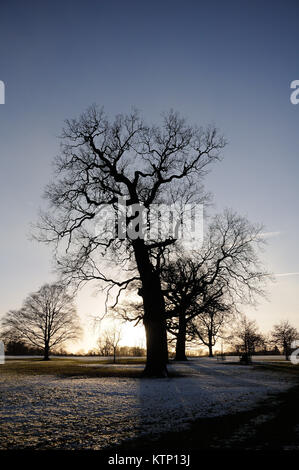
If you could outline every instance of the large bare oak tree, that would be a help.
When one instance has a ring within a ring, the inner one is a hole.
[[[64,129],[61,154],[55,161],[56,172],[55,179],[48,187],[46,195],[50,205],[49,211],[42,216],[40,240],[53,242],[57,248],[56,255],[62,275],[73,282],[96,280],[106,283],[109,292],[118,289],[116,296],[132,282],[140,279],[142,286],[140,292],[143,299],[144,315],[143,320],[146,332],[147,358],[145,374],[152,376],[167,376],[167,347],[164,300],[162,293],[156,254],[175,241],[175,237],[146,238],[142,237],[116,237],[104,222],[103,211],[108,207],[115,212],[117,222],[119,214],[119,198],[125,199],[128,209],[138,206],[146,211],[155,203],[171,204],[175,201],[198,202],[202,197],[201,183],[209,164],[219,158],[219,152],[226,143],[213,127],[201,128],[190,126],[176,113],[172,111],[164,115],[162,126],[146,125],[137,112],[117,116],[114,121],[109,121],[102,109],[93,106],[77,119],[67,121]],[[134,213],[126,219],[125,228],[134,228]],[[67,250],[63,255],[61,245]],[[118,232],[124,228],[118,225]]]

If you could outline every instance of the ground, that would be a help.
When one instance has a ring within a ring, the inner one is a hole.
[[[88,449],[103,450],[118,447],[127,450],[138,442],[139,448],[156,448],[158,435],[160,445],[205,448],[260,446],[264,441],[253,439],[267,423],[276,419],[280,410],[290,397],[297,409],[297,394],[298,382],[297,367],[292,368],[275,365],[260,365],[244,366],[228,361],[221,363],[213,359],[199,358],[190,360],[186,363],[173,363],[169,367],[172,376],[167,379],[148,379],[140,377],[143,365],[133,360],[131,364],[105,364],[85,359],[74,360],[64,359],[54,359],[47,363],[37,360],[28,359],[8,361],[0,367],[0,410],[1,426],[0,449]],[[292,425],[293,438],[283,444],[285,448],[297,448],[298,421]],[[291,410],[285,410],[294,416]]]

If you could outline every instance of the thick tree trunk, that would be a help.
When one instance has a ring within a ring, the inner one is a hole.
[[[50,360],[49,355],[49,344],[47,343],[45,343],[44,351],[44,355],[43,360],[46,361]]]
[[[142,284],[142,289],[141,294],[143,298],[144,312],[144,323],[146,335],[147,357],[144,375],[151,377],[167,377],[167,366],[168,358],[165,307],[159,276],[154,271],[149,258],[148,251],[143,240],[138,239],[133,244],[136,260]]]
[[[177,339],[176,344],[176,354],[174,360],[177,361],[187,361],[186,352],[186,321],[184,313],[180,313],[179,318],[179,327]]]
[[[163,322],[159,321],[155,322],[151,320],[147,321],[145,319],[144,323],[146,334],[147,357],[146,364],[143,374],[148,377],[167,377],[168,373],[166,363],[167,365],[167,359],[165,347],[166,337],[166,328]]]

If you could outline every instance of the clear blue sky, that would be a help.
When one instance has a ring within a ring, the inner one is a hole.
[[[299,171],[298,140],[299,106],[290,104],[290,82],[299,78],[299,5],[297,1],[178,1],[92,0],[32,1],[1,0],[0,9],[0,79],[6,84],[6,105],[0,105],[0,198],[1,209],[0,282],[1,298],[0,313],[19,306],[26,295],[51,278],[49,250],[28,241],[29,223],[35,220],[43,188],[51,176],[51,161],[58,152],[58,138],[64,119],[77,115],[93,102],[103,105],[109,114],[129,111],[132,105],[138,107],[149,121],[159,120],[161,112],[174,108],[194,122],[200,124],[215,123],[227,137],[229,144],[223,154],[223,161],[216,165],[206,180],[206,187],[214,192],[216,208],[232,207],[252,220],[265,223],[268,232],[279,232],[270,238],[265,256],[270,270],[276,273],[299,273],[298,236],[298,177]],[[289,317],[299,328],[298,305],[299,275],[278,276],[276,286],[269,291],[270,304],[263,303],[255,314],[266,329],[280,318]]]

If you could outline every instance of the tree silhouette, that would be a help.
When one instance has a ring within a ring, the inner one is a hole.
[[[278,324],[274,325],[273,329],[271,333],[272,339],[272,343],[281,347],[286,357],[286,360],[289,360],[291,349],[291,345],[293,341],[299,339],[299,334],[298,330],[291,325],[288,320],[283,320]]]
[[[106,356],[113,355],[113,362],[116,363],[116,355],[121,337],[121,329],[114,323],[111,327],[100,334],[97,344],[98,344],[98,349],[100,354]]]
[[[207,231],[205,243],[200,250],[189,252],[183,251],[172,261],[164,265],[161,274],[162,283],[165,299],[168,330],[176,336],[176,360],[186,360],[185,348],[186,334],[190,337],[199,336],[203,342],[209,346],[211,355],[213,342],[220,327],[233,311],[237,311],[239,305],[254,303],[258,295],[264,295],[265,281],[269,279],[268,273],[263,269],[258,256],[258,249],[263,242],[261,226],[250,223],[247,219],[230,210],[226,210],[223,214],[217,215],[213,218]]]
[[[57,284],[45,284],[36,292],[29,295],[25,300],[23,306],[20,310],[11,310],[3,317],[2,324],[4,330],[3,335],[4,338],[18,338],[18,340],[42,350],[44,355],[44,360],[49,360],[49,356],[52,349],[68,341],[78,339],[81,333],[79,322],[72,299],[67,293],[65,287]]]
[[[239,320],[232,330],[231,337],[231,342],[239,353],[244,353],[242,358],[244,363],[248,363],[251,362],[251,356],[255,351],[258,346],[263,346],[264,342],[264,339],[262,335],[259,331],[258,326],[255,320],[249,320],[245,314],[241,314]]]
[[[210,126],[205,129],[190,126],[172,110],[163,116],[163,124],[159,126],[145,124],[136,111],[124,116],[119,114],[111,123],[102,110],[93,105],[78,119],[67,121],[62,136],[63,140],[61,155],[55,160],[56,178],[46,189],[46,196],[50,204],[49,210],[41,215],[39,240],[54,244],[60,273],[70,282],[80,283],[90,280],[96,280],[106,284],[109,294],[115,292],[115,303],[120,293],[136,280],[140,280],[144,312],[143,321],[146,333],[147,357],[145,374],[151,376],[167,376],[167,350],[165,308],[157,262],[158,256],[165,248],[175,242],[176,237],[162,234],[151,238],[138,235],[135,229],[140,229],[140,224],[134,225],[135,212],[147,211],[156,203],[170,204],[177,201],[195,204],[202,200],[203,194],[201,187],[203,177],[210,163],[216,160],[225,144],[224,139],[218,136],[216,129]],[[125,219],[119,221],[120,201],[125,201],[127,212]],[[115,217],[111,228],[105,217],[106,207]],[[114,230],[116,226],[117,237]]]

